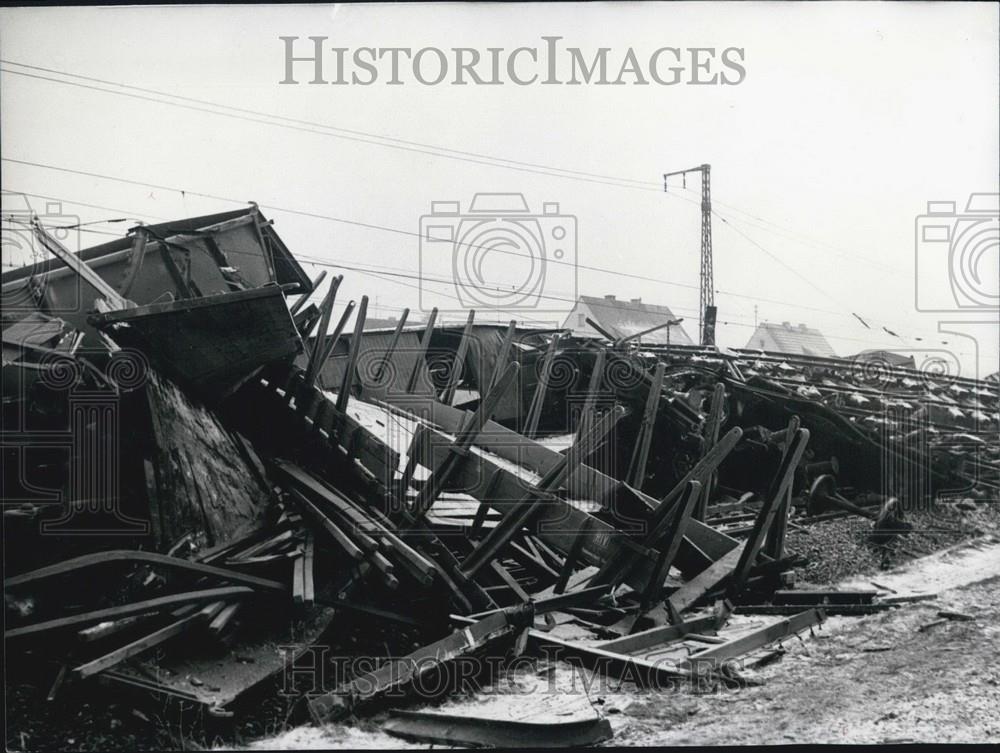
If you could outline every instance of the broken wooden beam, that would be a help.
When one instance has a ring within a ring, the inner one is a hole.
[[[732,550],[692,579],[686,582],[668,598],[670,608],[679,613],[693,606],[708,592],[725,578],[730,575],[738,563],[746,544],[744,544]]]
[[[178,605],[193,604],[216,601],[220,599],[244,598],[253,594],[253,590],[244,586],[232,586],[174,594],[122,605],[100,609],[60,618],[56,618],[5,630],[4,636],[5,640],[14,640],[57,630],[82,627],[92,623],[98,623],[150,612],[154,612]]]
[[[728,590],[729,596],[736,596],[743,588],[751,568],[764,544],[764,540],[771,527],[778,508],[784,502],[792,483],[795,471],[802,457],[809,439],[809,430],[801,428],[793,434],[788,451],[783,457],[760,510],[755,520],[753,529],[742,551],[741,557],[734,571]]]
[[[596,644],[598,648],[608,651],[625,654],[637,654],[671,642],[683,639],[688,634],[718,629],[724,620],[719,614],[712,614],[671,625],[655,627],[619,638],[605,641]]]
[[[180,619],[146,636],[119,648],[103,656],[76,667],[71,671],[74,679],[81,680],[109,669],[124,661],[189,630],[212,620],[224,607],[224,602],[213,602],[205,608],[192,615]]]
[[[468,577],[473,577],[476,572],[495,558],[499,552],[529,521],[556,489],[560,487],[571,472],[600,445],[624,413],[624,409],[619,408],[609,412],[569,449],[561,462],[554,466],[545,477],[509,509],[503,512],[504,516],[498,525],[491,529],[462,563],[462,572]]]
[[[406,740],[456,747],[520,748],[587,747],[612,738],[613,734],[610,722],[593,711],[587,718],[540,721],[473,716],[427,711],[395,710],[391,719],[382,727],[386,732]]]
[[[500,400],[514,384],[519,370],[519,364],[511,363],[491,391],[483,397],[475,413],[470,415],[465,425],[448,448],[449,453],[445,461],[439,466],[433,468],[431,475],[426,481],[407,514],[414,520],[420,520],[430,508],[460,464],[468,455],[469,447],[473,444]]]
[[[522,432],[526,437],[533,438],[536,434],[538,425],[545,401],[548,385],[556,355],[561,334],[555,333],[552,337],[545,355],[535,391],[526,416]]]
[[[339,414],[345,414],[352,391],[357,368],[357,363],[361,349],[365,323],[367,315],[368,297],[363,295],[356,317],[354,331],[350,342],[347,362],[338,394],[335,407]]]
[[[475,316],[475,309],[469,311],[468,317],[454,358],[452,368],[446,385],[439,399],[444,404],[451,405],[454,399],[455,393],[464,373],[465,360],[472,336],[472,332]]]
[[[788,518],[791,512],[791,505],[793,490],[792,485],[790,485],[776,513],[775,518],[767,535],[763,552],[774,559],[779,559],[783,556],[787,529],[789,525]],[[793,415],[789,421],[786,431],[786,437],[793,437],[802,425],[799,416]],[[790,448],[791,442],[786,440],[784,444],[782,458],[786,455]]]
[[[120,562],[145,563],[218,578],[258,589],[283,593],[288,591],[287,587],[280,582],[249,575],[233,570],[166,556],[157,553],[134,550],[109,550],[80,556],[5,579],[4,590],[27,585],[36,585],[43,581],[54,577],[77,573],[81,570],[96,565],[106,565]]]
[[[426,672],[480,649],[494,641],[508,637],[530,625],[533,613],[530,604],[506,609],[476,621],[442,639],[421,648],[404,657],[391,658],[376,670],[356,677],[332,691],[309,699],[308,706],[311,715],[316,723],[323,724],[341,717],[363,704],[372,701],[394,689],[400,689],[409,686]]]
[[[607,353],[607,349],[602,347],[597,353],[589,381],[587,395],[578,421],[577,436],[581,436],[593,422],[596,401],[601,389]]]
[[[386,364],[390,363],[396,351],[402,331],[405,326],[410,310],[409,308],[404,308],[397,323],[388,347],[383,354],[378,366],[374,373],[374,380],[375,384],[380,385]],[[392,387],[392,385],[387,385],[387,387]]]
[[[320,526],[339,547],[342,552],[350,559],[357,560],[365,559],[366,554],[355,541],[350,538],[343,530],[310,500],[297,489],[290,489],[290,496],[314,523]]]
[[[769,644],[789,637],[823,622],[825,618],[823,609],[809,609],[789,618],[771,624],[740,637],[693,654],[683,661],[681,666],[699,675],[719,672],[726,663]]]
[[[425,356],[429,346],[438,311],[437,307],[434,307],[430,313],[422,336],[419,341],[418,347],[415,354],[416,356],[413,368],[409,376],[406,387],[406,393],[411,394],[415,391],[421,372],[421,367],[426,368]]]
[[[717,444],[721,427],[726,394],[724,383],[717,383],[713,391],[709,412],[706,418],[703,434],[704,442],[704,452],[708,452]],[[714,496],[717,480],[717,471],[712,471],[704,480],[704,487],[702,495],[693,517],[697,520],[704,522],[707,508]]]
[[[326,343],[327,332],[338,288],[343,279],[343,275],[338,275],[333,279],[320,307],[321,315],[312,350],[309,357],[305,378],[308,385],[313,385],[324,360],[323,355]]]
[[[646,468],[654,432],[656,416],[658,411],[666,365],[658,361],[649,391],[638,436],[636,440],[626,478],[628,483],[637,489],[641,489],[646,475]]]

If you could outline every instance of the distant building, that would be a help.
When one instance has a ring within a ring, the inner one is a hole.
[[[834,358],[838,357],[822,332],[802,324],[795,326],[786,321],[780,324],[766,322],[759,325],[745,347],[749,349],[791,354]]]
[[[876,349],[872,349],[862,351],[852,356],[846,356],[847,360],[867,362],[876,362],[886,364],[893,367],[898,367],[912,369],[916,369],[915,358],[911,355],[905,355],[898,352]]]
[[[625,337],[677,319],[667,306],[645,303],[639,298],[619,301],[613,294],[602,297],[580,296],[564,323],[562,328],[571,330],[575,335],[594,336],[599,333],[586,323],[586,319],[590,318],[606,331],[618,338]],[[662,328],[638,338],[638,342],[646,344],[667,344],[669,331],[669,344],[694,345],[694,343],[680,324],[666,328]]]

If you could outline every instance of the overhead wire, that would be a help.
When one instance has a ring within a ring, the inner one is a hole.
[[[394,274],[398,277],[409,271],[402,268],[388,268],[398,270],[394,273],[363,268],[357,265],[351,266],[306,255],[297,255],[300,259],[307,260],[313,264],[329,266],[335,268],[344,268],[371,275],[382,275],[382,279]],[[304,211],[268,205],[259,205],[263,208],[298,214],[303,214],[320,219],[338,221],[343,221],[356,224],[352,221]],[[132,184],[137,183],[145,187],[154,187],[165,190],[179,191],[183,190],[153,184],[94,173],[84,173],[90,177],[95,177]],[[729,316],[720,320],[716,323],[728,326],[744,327],[753,329],[756,325],[732,320],[737,319],[748,319],[747,317]],[[4,157],[3,160],[33,166],[63,171],[76,172],[85,172],[71,170],[64,168],[8,158]],[[359,223],[367,227],[419,237],[419,233],[368,223]],[[720,219],[745,238],[780,263],[785,264],[773,255],[736,227],[720,216]],[[234,203],[244,203],[230,197],[225,197],[189,191],[185,191],[186,194],[203,196],[207,198]],[[444,284],[455,285],[455,280],[436,280],[427,276],[409,274],[410,279],[421,279],[427,282],[433,282],[437,284]],[[746,298],[752,301],[763,302],[768,302],[769,299],[717,290],[716,292],[725,295]],[[644,277],[637,275],[627,275],[641,279],[695,289],[696,286]],[[793,308],[809,309],[823,311],[840,315],[843,312],[826,309],[819,309],[792,304],[782,301],[772,301]],[[576,298],[570,298],[541,294],[539,298],[568,303],[575,303]],[[862,342],[871,342],[865,339],[831,334],[831,338],[839,340]],[[698,312],[690,309],[675,307],[671,310],[697,317]],[[594,304],[613,306],[617,308],[631,308],[623,301],[617,301],[613,304]],[[141,214],[118,208],[102,206],[107,211],[123,212],[131,214]],[[47,200],[64,201],[75,204],[74,200],[48,196]],[[506,288],[494,287],[495,292],[508,292]],[[606,271],[599,268],[579,265],[583,268],[588,268],[597,271]],[[611,274],[628,274],[618,272],[614,270],[605,270]],[[458,296],[445,296],[459,301]],[[796,275],[802,277],[799,273],[789,268]],[[509,310],[522,311],[518,307]],[[420,287],[406,285],[415,289]],[[437,295],[446,295],[441,292]],[[502,252],[502,249],[495,249]],[[32,196],[36,194],[26,194]],[[827,333],[831,332],[827,328]],[[826,292],[818,288],[822,292]]]

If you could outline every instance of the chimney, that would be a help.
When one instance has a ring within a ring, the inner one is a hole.
[[[634,304],[639,304],[642,302],[641,297],[637,298],[633,298],[629,301]]]
[[[804,332],[808,330],[807,324],[801,323],[799,325],[799,330]]]
[[[606,295],[604,296],[605,300],[606,300],[614,302],[616,299],[615,295]]]

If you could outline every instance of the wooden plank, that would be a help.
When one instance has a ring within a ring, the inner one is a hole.
[[[353,710],[357,706],[383,695],[393,689],[406,687],[418,676],[434,666],[439,666],[480,649],[492,641],[512,635],[530,624],[532,613],[530,607],[509,608],[476,621],[440,640],[423,647],[404,657],[391,658],[375,671],[358,676],[331,692],[308,699],[309,712],[317,724],[324,724]]]
[[[686,582],[667,599],[671,608],[680,613],[696,604],[698,600],[713,588],[724,578],[730,575],[739,562],[746,545],[745,541],[744,544],[726,554],[693,579]]]
[[[365,321],[367,316],[368,296],[362,296],[355,322],[354,331],[349,346],[348,362],[344,372],[343,379],[337,396],[336,409],[339,414],[345,413],[348,406],[348,402],[351,395],[356,374],[358,358],[361,350]]]
[[[564,483],[570,472],[595,450],[601,443],[625,412],[619,407],[607,413],[583,436],[568,450],[563,462],[553,467],[547,475],[515,504],[513,508],[505,513],[503,519],[475,547],[473,551],[462,563],[462,572],[470,578],[483,566],[493,559],[512,537],[528,524],[543,503],[551,498],[551,493]]]
[[[581,436],[593,422],[595,405],[599,392],[600,394],[607,355],[607,349],[602,347],[598,350],[592,370],[588,386],[587,396],[578,422],[577,435]]]
[[[583,544],[591,526],[591,519],[587,518],[583,529],[577,533],[572,545],[564,560],[558,579],[553,588],[554,594],[560,594],[564,592],[568,583],[570,577],[576,569]]]
[[[712,647],[692,655],[682,662],[681,666],[699,675],[719,670],[724,663],[804,630],[820,623],[825,619],[822,609],[810,609],[792,617],[774,623],[736,639]]]
[[[237,571],[166,556],[160,554],[135,550],[107,550],[74,558],[5,579],[4,584],[5,589],[26,585],[35,585],[50,578],[77,572],[88,567],[123,562],[136,563],[141,562],[215,577],[254,588],[282,593],[287,592],[287,587],[280,582],[248,575]]]
[[[188,631],[211,620],[224,605],[220,602],[214,602],[219,608],[214,612],[203,610],[174,622],[144,637],[126,645],[106,655],[88,662],[73,669],[72,673],[75,679],[81,680],[111,668],[122,662],[170,639]]]
[[[522,431],[525,436],[531,438],[535,436],[544,404],[550,376],[559,342],[560,336],[557,332],[552,337],[545,356],[542,368]]]
[[[641,489],[645,479],[649,453],[653,437],[656,416],[658,411],[665,371],[665,366],[664,362],[658,362],[649,391],[638,436],[634,447],[629,469],[626,476],[629,484],[637,489]]]
[[[433,469],[413,504],[409,514],[412,519],[419,520],[424,516],[468,453],[469,448],[479,435],[484,425],[500,400],[514,384],[519,371],[519,364],[511,363],[492,390],[482,399],[475,413],[469,417],[465,426],[456,436],[454,441],[448,448],[448,457],[439,465],[432,466]]]
[[[217,638],[221,637],[226,630],[233,621],[243,605],[238,602],[234,602],[226,605],[211,621],[208,628],[210,633]]]
[[[339,340],[353,311],[355,304],[354,300],[350,300],[346,306],[339,321],[335,328],[333,333],[323,339],[323,347],[318,365],[320,380],[320,384],[324,389],[328,386],[323,382],[322,375],[322,368],[329,359]],[[339,418],[343,416],[343,412],[334,414]],[[315,382],[309,382],[310,386]]]
[[[703,433],[704,443],[704,450],[707,454],[718,441],[726,393],[724,383],[717,383],[714,388],[709,411],[705,424]],[[705,521],[707,508],[714,496],[717,479],[717,473],[713,471],[704,481],[703,494],[695,511],[694,518],[700,521]]]
[[[295,559],[293,563],[292,588],[293,602],[296,606],[301,607],[304,601],[305,586],[304,563],[305,558],[303,554],[299,554]]]
[[[655,627],[619,638],[601,642],[596,645],[603,650],[626,654],[638,654],[646,650],[660,646],[683,638],[690,633],[716,629],[720,626],[720,615],[713,614],[672,625]]]
[[[691,677],[690,671],[658,661],[650,661],[645,658],[608,650],[597,646],[585,646],[577,642],[566,641],[532,628],[528,633],[528,648],[533,654],[550,662],[562,661],[597,672],[616,679],[633,681],[643,688],[671,688],[680,680]]]
[[[94,642],[133,628],[142,622],[157,615],[159,612],[148,612],[122,618],[111,621],[104,621],[90,627],[80,630],[77,634],[77,638],[84,643]]]
[[[305,304],[309,300],[311,292],[316,290],[326,277],[328,273],[328,271],[324,269],[311,281],[311,289],[308,293],[303,293],[299,298],[289,309],[290,314],[294,317],[297,313]]]
[[[788,517],[791,511],[791,504],[793,488],[790,484],[776,512],[774,520],[768,532],[763,551],[769,556],[775,559],[780,559],[784,554],[784,548],[788,524]],[[793,415],[789,422],[786,433],[788,437],[793,437],[800,428],[801,423],[798,415]],[[791,441],[785,441],[782,458],[790,451]]]
[[[581,561],[589,565],[599,566],[609,558],[619,556],[619,550],[626,549],[626,538],[615,527],[557,498],[547,500],[536,512],[533,526],[540,539],[557,551],[565,554],[571,548],[578,533],[590,519],[591,529],[580,552]],[[477,456],[475,464],[463,464],[452,481],[452,486],[481,501],[488,501],[502,515],[507,515],[515,502],[525,496],[526,482],[486,456]],[[413,450],[424,453],[427,465],[439,463],[444,459],[446,438],[436,435],[433,429],[423,426],[415,433]],[[653,562],[643,557],[625,582],[636,588],[642,588]]]
[[[221,599],[244,598],[253,594],[253,590],[243,586],[231,586],[169,595],[127,604],[95,610],[65,617],[57,618],[5,630],[5,640],[14,640],[56,630],[81,627],[90,623],[98,623],[144,613],[159,611],[176,605],[211,602]]]
[[[494,366],[487,388],[484,392],[488,392],[494,386],[506,367],[516,330],[516,320],[511,319],[509,323],[495,361]]]
[[[365,558],[365,553],[352,539],[309,499],[296,489],[290,489],[290,495],[293,499],[313,522],[319,525],[350,559],[361,560]]]
[[[588,748],[602,741],[611,739],[613,734],[610,722],[593,711],[584,719],[567,719],[536,721],[528,719],[510,719],[452,714],[428,711],[395,710],[391,719],[383,726],[383,730],[402,739],[451,747],[479,747],[509,749],[537,749],[563,747],[574,748]]]
[[[64,246],[52,235],[47,232],[35,217],[30,223],[35,237],[42,246],[64,263],[105,298],[110,306],[115,309],[124,309],[133,304],[129,301],[110,285],[79,257]],[[145,238],[145,233],[140,231],[139,235]]]
[[[379,363],[377,368],[374,373],[374,381],[376,385],[380,385],[386,364],[390,362],[397,348],[400,337],[407,320],[410,312],[410,308],[404,308],[396,326],[389,344]]]
[[[453,402],[455,393],[464,371],[465,360],[472,335],[472,329],[475,317],[475,309],[469,311],[468,317],[454,358],[453,365],[447,384],[440,397],[440,402],[449,405]]]
[[[438,312],[437,307],[434,307],[429,316],[422,336],[419,342],[417,353],[417,357],[407,383],[406,390],[406,394],[412,394],[418,386],[418,382],[422,366],[426,369],[425,355],[428,348]]]
[[[330,320],[338,289],[343,277],[339,275],[333,279],[320,307],[321,315],[305,373],[306,384],[313,385],[322,363],[322,356]]]
[[[783,502],[792,483],[795,471],[804,452],[809,439],[809,430],[800,428],[793,437],[789,450],[783,458],[763,504],[755,520],[753,529],[742,551],[741,557],[735,569],[728,591],[731,597],[737,595],[745,584],[752,566],[764,543],[764,539],[772,525],[778,506]]]
[[[562,454],[498,423],[489,419],[484,425],[480,434],[476,439],[476,446],[542,476],[561,458]],[[422,401],[418,406],[392,394],[386,394],[385,401],[395,412],[435,427],[449,434],[457,434],[463,426],[467,415],[467,411],[435,401]]]
[[[490,564],[491,568],[522,602],[530,602],[530,596],[510,573],[501,563],[494,560]]]
[[[678,502],[673,521],[663,541],[659,542],[661,553],[646,588],[643,592],[640,612],[645,612],[655,603],[660,601],[664,582],[677,554],[695,506],[701,496],[702,485],[696,481],[689,481],[687,494]]]
[[[670,525],[670,514],[672,507],[680,497],[690,481],[702,480],[722,462],[742,436],[742,430],[735,426],[716,446],[703,457],[660,503],[658,507],[653,511],[648,524],[648,532],[642,540],[642,545],[648,548],[655,547],[667,532]],[[635,558],[633,553],[623,549],[618,558],[602,563],[599,573],[594,576],[592,583],[617,582],[622,573],[628,572]]]

